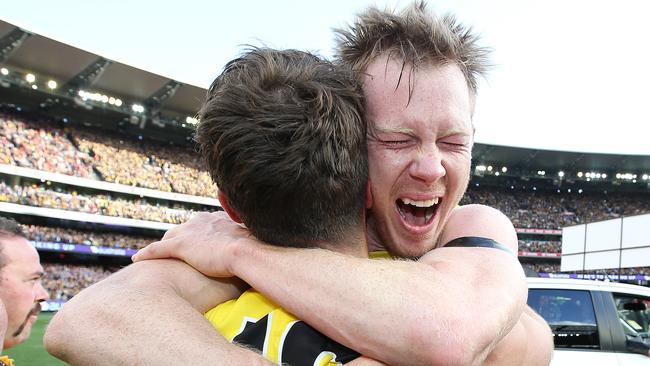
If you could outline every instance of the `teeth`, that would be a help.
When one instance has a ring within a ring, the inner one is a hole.
[[[406,198],[401,198],[402,202],[406,204],[412,205],[418,207],[430,207],[439,203],[439,198],[437,197],[430,200],[419,201],[413,200]]]

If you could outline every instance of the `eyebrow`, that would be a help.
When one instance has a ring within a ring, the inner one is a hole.
[[[35,271],[31,273],[30,273],[29,277],[33,276],[37,276],[42,277],[46,274],[45,273],[44,271]]]
[[[397,133],[410,134],[414,134],[414,130],[408,128],[404,128],[396,127],[395,128],[389,127],[378,127],[374,126],[373,128],[372,126],[372,130],[377,133]]]

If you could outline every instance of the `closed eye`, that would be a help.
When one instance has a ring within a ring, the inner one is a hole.
[[[461,143],[443,142],[441,142],[445,145],[454,148],[463,148],[467,147],[467,144]]]
[[[410,142],[409,140],[388,140],[384,141],[380,141],[384,144],[388,145],[397,146],[406,144]]]

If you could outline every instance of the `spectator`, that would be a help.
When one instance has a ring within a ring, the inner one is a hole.
[[[3,348],[10,348],[26,340],[30,335],[32,326],[35,322],[40,311],[40,302],[47,299],[47,294],[41,283],[43,272],[37,251],[33,248],[25,238],[19,224],[12,220],[0,217],[0,299],[6,307],[7,319],[7,330],[4,337]]]

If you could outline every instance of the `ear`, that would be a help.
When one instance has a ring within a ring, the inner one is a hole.
[[[365,205],[366,209],[368,209],[372,207],[373,201],[371,189],[371,183],[370,179],[368,179],[366,192],[366,196]]]
[[[233,210],[229,204],[229,202],[227,196],[220,190],[218,190],[218,199],[222,207],[232,220],[238,223],[242,223],[242,221],[239,215]]]

